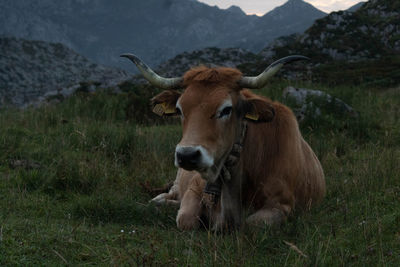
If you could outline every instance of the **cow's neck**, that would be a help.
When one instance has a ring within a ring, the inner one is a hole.
[[[241,181],[241,173],[238,172],[241,154],[247,131],[247,125],[246,121],[241,121],[241,127],[240,132],[236,142],[234,143],[218,177],[215,182],[208,182],[203,192],[207,195],[208,202],[212,203],[206,203],[209,207],[216,204],[220,198],[223,186],[223,185],[227,185]]]
[[[205,188],[203,196],[203,202],[209,211],[211,212],[216,204],[220,202],[221,209],[220,213],[216,215],[213,228],[215,230],[238,229],[241,223],[241,198],[240,200],[243,171],[241,158],[241,154],[243,147],[247,131],[247,125],[245,121],[242,121],[240,131],[237,140],[233,145],[231,150],[216,181],[212,183],[208,182]]]

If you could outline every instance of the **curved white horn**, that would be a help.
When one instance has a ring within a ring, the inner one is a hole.
[[[255,77],[244,77],[239,81],[239,85],[244,88],[255,89],[259,89],[263,87],[269,79],[279,71],[284,65],[289,63],[292,62],[300,60],[309,60],[309,58],[304,56],[298,55],[292,55],[294,56],[289,56],[278,60],[274,62],[269,66],[259,75]]]
[[[160,88],[165,89],[173,89],[179,87],[181,84],[183,79],[181,78],[165,78],[158,75],[139,58],[136,56],[132,54],[122,54],[121,57],[124,57],[129,59],[135,64],[146,80],[147,80],[153,85]]]

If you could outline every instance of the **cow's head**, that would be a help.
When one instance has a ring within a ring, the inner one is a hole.
[[[213,182],[217,179],[226,159],[235,143],[241,135],[244,120],[250,121],[254,123],[268,122],[273,120],[275,113],[272,104],[258,98],[247,98],[240,92],[245,88],[255,89],[262,88],[270,77],[274,75],[284,64],[306,58],[302,56],[293,56],[284,58],[273,63],[262,73],[256,77],[243,77],[241,72],[235,69],[227,68],[214,68],[200,67],[189,70],[182,78],[164,78],[157,75],[136,56],[128,54],[123,55],[134,62],[147,80],[155,86],[167,89],[152,99],[153,111],[158,114],[167,116],[176,115],[181,117],[183,132],[182,138],[175,150],[175,166],[188,170],[196,170],[208,181]],[[184,88],[183,93],[173,90],[178,88]]]

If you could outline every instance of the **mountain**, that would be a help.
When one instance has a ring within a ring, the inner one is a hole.
[[[334,12],[323,18],[318,20],[306,31],[300,35],[295,35],[278,39],[275,43],[264,49],[261,53],[265,57],[278,57],[284,55],[296,53],[303,54],[312,58],[316,61],[323,62],[331,60],[349,60],[354,61],[366,59],[376,59],[391,56],[398,55],[400,51],[400,1],[380,0],[371,0],[363,5],[355,12],[342,11],[338,12]]]
[[[350,12],[354,12],[356,11],[363,6],[366,2],[360,2],[356,4],[347,9],[346,11]]]
[[[106,87],[114,85],[123,80],[127,79],[130,75],[120,70],[102,66],[92,62],[63,45],[59,43],[49,43],[41,41],[30,41],[16,38],[0,37],[0,106],[9,105],[22,106],[52,91],[61,91],[67,88],[71,90],[78,88],[80,82],[89,82]]]
[[[371,0],[363,5],[357,10],[353,12],[343,11],[332,13],[326,17],[316,21],[308,30],[303,33],[279,38],[260,52],[264,62],[292,54],[301,54],[311,58],[313,81],[335,84],[350,84],[381,87],[399,87],[400,81],[400,1],[380,0]],[[263,67],[257,67],[258,72]]]
[[[160,63],[185,51],[191,51],[208,47],[218,47],[222,48],[237,47],[251,50],[255,52],[265,47],[267,43],[277,37],[297,32],[301,32],[308,28],[314,20],[326,15],[301,0],[290,0],[282,6],[260,17],[245,14],[240,8],[233,6],[225,10],[210,6],[194,0],[120,0],[116,1],[102,0],[65,0],[61,1],[47,0],[1,0],[0,5],[0,34],[27,39],[62,43],[83,55],[96,62],[106,65],[122,67],[131,70],[130,64],[117,56],[125,52],[134,52],[153,67]]]
[[[263,36],[263,38],[255,38],[249,48],[254,51],[259,51],[267,45],[268,43],[281,36],[285,36],[296,33],[301,33],[311,26],[315,21],[315,20],[326,16],[327,14],[321,11],[310,4],[300,0],[288,0],[285,4],[274,9],[261,17],[255,26],[250,32],[255,36]]]

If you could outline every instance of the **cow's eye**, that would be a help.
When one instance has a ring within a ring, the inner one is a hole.
[[[232,107],[230,106],[229,107],[225,107],[221,112],[220,111],[219,118],[222,118],[230,115],[232,111]]]

